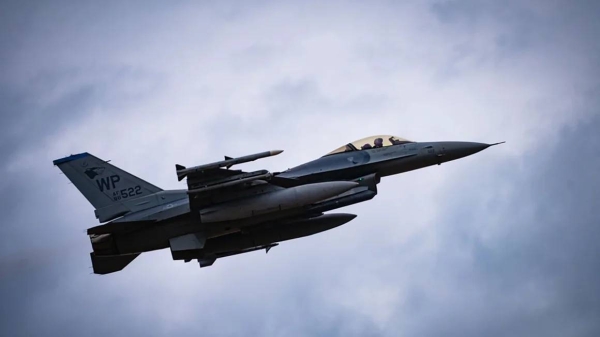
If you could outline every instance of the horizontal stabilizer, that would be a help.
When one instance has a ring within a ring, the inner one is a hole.
[[[93,268],[95,274],[107,274],[119,271],[123,269],[141,253],[130,254],[120,255],[96,256],[94,252],[90,253],[92,262]]]
[[[123,233],[135,231],[152,224],[156,222],[153,221],[131,221],[127,222],[114,222],[93,227],[88,229],[87,231],[87,235],[98,234]]]

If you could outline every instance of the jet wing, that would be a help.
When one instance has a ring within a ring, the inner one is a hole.
[[[97,256],[94,252],[90,253],[92,262],[93,270],[95,274],[106,274],[116,272],[121,270],[125,267],[138,256],[141,254],[139,253],[122,255],[102,256],[103,255]]]

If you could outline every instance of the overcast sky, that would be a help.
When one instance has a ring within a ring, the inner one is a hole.
[[[374,2],[345,1],[163,2],[2,1],[0,5],[0,210],[0,335],[5,336],[249,336],[600,336],[600,130],[600,4],[594,1],[432,1]],[[168,250],[143,254],[121,272],[104,276],[93,275],[89,258],[91,247],[84,230],[97,224],[92,207],[52,164],[52,160],[87,151],[165,189],[186,188],[176,179],[174,164],[193,165],[273,149],[286,150],[279,156],[243,165],[243,169],[283,170],[324,154],[345,143],[374,134],[391,134],[417,141],[457,140],[507,143],[458,161],[383,179],[376,199],[340,210],[359,215],[353,222],[321,234],[281,244],[266,254],[262,251],[219,260],[210,268],[199,269],[196,263],[173,262]]]

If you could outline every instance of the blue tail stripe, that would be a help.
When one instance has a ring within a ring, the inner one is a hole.
[[[84,153],[77,154],[73,155],[70,155],[70,156],[55,160],[53,162],[54,165],[57,165],[71,161],[89,156],[90,156],[90,154],[86,152]]]

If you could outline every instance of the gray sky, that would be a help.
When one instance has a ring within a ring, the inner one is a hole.
[[[597,211],[600,201],[600,98],[599,4],[591,1],[524,1],[304,2],[155,2],[37,2],[5,1],[0,4],[0,162],[3,222],[0,231],[0,335],[163,336],[311,335],[326,336],[596,336],[600,334],[600,223]],[[87,228],[96,225],[92,207],[53,165],[51,160],[86,150],[163,188],[184,188],[175,178],[174,164],[192,165],[272,149],[285,149],[280,156],[242,166],[246,169],[282,170],[322,155],[347,142],[374,134],[392,134],[418,141],[459,140],[508,143],[456,162],[383,179],[376,199],[341,210],[359,215],[349,224],[318,235],[281,244],[267,254],[257,252],[220,260],[211,267],[200,270],[195,263],[172,262],[168,250],[144,254],[121,272],[106,276],[91,275]]]

